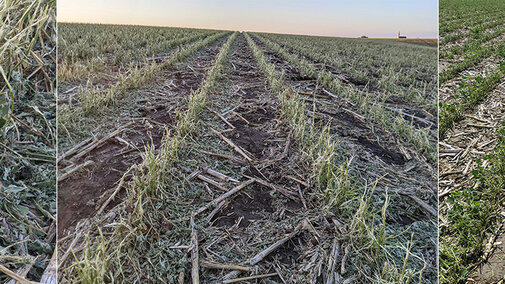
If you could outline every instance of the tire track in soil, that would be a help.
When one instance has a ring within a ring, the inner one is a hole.
[[[307,215],[311,208],[305,209],[296,191],[299,184],[285,176],[292,175],[303,181],[309,179],[307,171],[302,171],[300,163],[296,161],[300,154],[295,143],[290,137],[289,128],[281,116],[280,107],[276,97],[269,92],[266,79],[257,66],[251,51],[243,34],[240,34],[235,41],[225,64],[224,75],[229,83],[226,92],[210,97],[211,109],[219,113],[225,113],[226,120],[236,128],[221,131],[225,136],[248,153],[254,161],[248,165],[235,165],[229,161],[223,161],[224,165],[212,161],[200,165],[200,168],[219,165],[215,170],[225,172],[232,168],[236,176],[250,176],[265,180],[272,185],[294,192],[289,197],[264,185],[255,183],[235,196],[228,199],[226,204],[212,217],[210,226],[204,229],[204,236],[199,246],[203,250],[208,261],[223,262],[222,258],[215,256],[231,254],[244,262],[259,252],[250,243],[258,240],[258,233],[267,239],[274,238],[271,242],[263,240],[265,248],[282,237],[285,232],[294,229],[302,217]],[[279,262],[284,271],[288,271],[291,265],[301,265],[300,252],[307,250],[306,244],[316,242],[313,235],[303,232],[273,252],[259,264],[261,271],[271,269],[273,263]],[[214,283],[213,280],[223,277],[224,273],[207,270],[201,275],[203,283]],[[207,137],[214,142],[208,144],[220,145],[226,149],[230,149],[229,145],[223,143],[216,135]],[[234,244],[231,248],[222,241],[227,241],[225,236],[229,236]],[[223,128],[229,127],[222,121],[215,117],[214,121]],[[300,192],[310,201],[307,192]],[[279,277],[274,277],[270,280],[282,281]]]
[[[180,63],[175,66],[166,68],[158,77],[157,81],[150,84],[143,89],[149,88],[148,97],[142,100],[144,104],[138,108],[139,116],[131,118],[131,123],[127,123],[124,131],[106,141],[85,155],[79,158],[72,157],[59,163],[59,169],[71,165],[80,165],[92,160],[93,164],[80,171],[73,174],[68,178],[58,183],[58,238],[64,237],[65,232],[75,226],[79,221],[93,216],[110,195],[125,172],[133,165],[142,162],[141,151],[152,142],[157,149],[165,132],[165,127],[172,128],[175,121],[175,112],[177,108],[186,109],[186,99],[190,96],[192,90],[197,90],[202,82],[208,69],[213,66],[216,56],[228,37],[225,37],[193,55],[184,63]],[[121,198],[117,198],[107,206],[106,211],[119,203]],[[155,90],[150,89],[154,86]],[[79,149],[84,148],[87,144]]]

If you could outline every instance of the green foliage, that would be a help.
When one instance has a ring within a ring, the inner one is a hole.
[[[505,35],[505,18],[503,18],[503,12],[505,9],[505,5],[503,1],[497,0],[484,1],[484,0],[471,1],[467,0],[463,1],[445,0],[440,2],[440,36],[442,39],[440,47],[440,58],[447,59],[453,59],[459,57],[462,59],[452,63],[440,73],[440,85],[456,77],[463,71],[479,63],[484,59],[489,57],[496,53],[499,46],[503,46],[502,42],[496,40]],[[459,40],[457,44],[452,43]],[[497,43],[491,44],[493,40]]]
[[[469,272],[472,268],[474,263],[478,262],[483,253],[486,242],[499,221],[500,205],[505,200],[503,196],[503,188],[505,188],[505,130],[498,131],[498,143],[493,153],[483,158],[489,162],[486,168],[479,166],[473,173],[476,185],[452,193],[447,201],[450,207],[447,219],[447,225],[440,227],[440,253],[441,283],[465,283]],[[476,161],[481,164],[482,160]]]
[[[485,76],[487,77],[477,76],[472,78],[464,77],[460,84],[460,88],[457,90],[451,103],[445,102],[440,102],[441,109],[439,115],[439,131],[441,138],[454,124],[454,123],[461,119],[464,112],[467,110],[471,109],[486,98],[486,97],[505,76],[505,62],[501,61],[499,65],[498,69],[494,72]]]

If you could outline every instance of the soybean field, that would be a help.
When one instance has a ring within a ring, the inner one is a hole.
[[[503,240],[505,240],[502,229],[503,219],[503,187],[505,183],[504,158],[505,140],[503,107],[505,99],[505,20],[503,16],[505,5],[504,1],[460,1],[442,0],[440,4],[440,180],[440,283],[466,283],[471,280],[477,283],[494,283],[500,281],[505,271],[503,260]]]

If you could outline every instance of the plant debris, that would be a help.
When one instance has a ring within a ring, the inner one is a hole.
[[[56,169],[55,165],[56,125],[55,79],[56,75],[56,20],[55,13],[56,1],[52,0],[32,1],[17,0],[0,2],[0,17],[3,21],[0,33],[0,208],[0,264],[4,269],[0,275],[0,282],[6,282],[11,279],[27,279],[39,282],[45,272],[51,273],[55,266],[45,271],[53,255],[56,237]]]

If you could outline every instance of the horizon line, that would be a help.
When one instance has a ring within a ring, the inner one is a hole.
[[[234,30],[209,28],[199,27],[175,26],[157,25],[139,24],[135,24],[113,23],[86,22],[77,22],[61,21],[57,21],[57,23],[70,24],[77,24],[100,25],[130,26],[152,27],[169,28],[197,29],[210,30],[235,32],[233,31],[242,32],[249,32],[277,34],[296,35],[308,36],[321,37],[352,38],[359,38],[367,35],[355,36],[349,36],[327,35],[320,35],[297,33],[286,33],[276,32],[254,31],[249,31],[243,30],[245,31]],[[395,39],[398,38],[393,36],[391,37],[382,37],[378,36],[376,37],[370,36],[366,36],[368,37],[363,39]],[[434,39],[438,40],[438,37],[411,37],[407,39],[429,39],[433,40]]]

